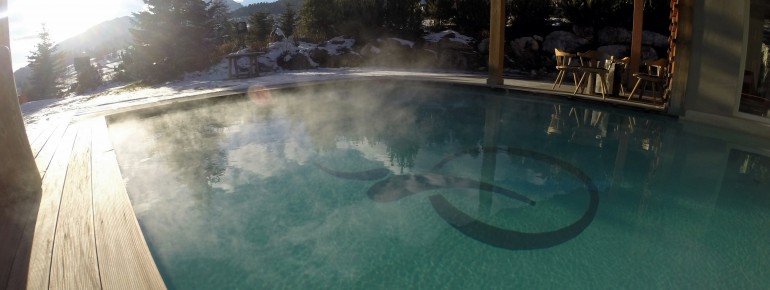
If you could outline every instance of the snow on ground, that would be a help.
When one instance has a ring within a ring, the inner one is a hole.
[[[331,55],[339,55],[347,53],[352,52],[352,49],[356,42],[354,38],[347,38],[340,36],[338,36],[327,41],[323,44],[323,48]]]
[[[244,91],[252,89],[286,84],[365,77],[388,76],[421,77],[446,77],[469,76],[479,77],[478,75],[459,73],[444,73],[437,71],[400,71],[388,69],[369,68],[361,69],[318,69],[303,71],[290,71],[266,74],[260,77],[248,79],[228,80],[222,77],[220,69],[228,67],[220,65],[215,66],[203,73],[189,74],[182,80],[151,87],[138,87],[134,85],[106,85],[93,93],[73,96],[61,99],[35,101],[26,103],[21,106],[25,122],[31,131],[54,124],[70,117],[118,109],[138,105],[150,104],[155,102],[204,94],[228,91]]]
[[[435,43],[440,41],[443,39],[448,38],[449,40],[466,44],[470,44],[473,40],[473,38],[468,36],[463,35],[458,32],[451,30],[445,30],[445,31],[434,33],[429,34],[423,37],[426,41]]]

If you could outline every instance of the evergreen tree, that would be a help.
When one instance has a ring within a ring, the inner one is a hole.
[[[387,0],[336,0],[335,3],[337,15],[333,19],[336,34],[350,36],[366,41],[370,38],[375,38],[382,33],[384,20],[384,3]],[[392,1],[404,1],[402,0],[389,0]]]
[[[427,16],[434,21],[434,29],[441,30],[447,28],[456,16],[455,0],[429,0],[427,3]]]
[[[145,82],[154,83],[170,80],[177,77],[183,73],[203,69],[215,61],[212,34],[213,29],[206,9],[207,5],[203,0],[143,0],[147,7],[146,11],[134,13],[136,25],[132,31],[135,47],[132,66],[128,68],[136,78]]]
[[[56,49],[45,26],[43,26],[41,31],[38,35],[40,41],[36,46],[36,48],[27,59],[30,61],[31,73],[30,81],[26,93],[31,100],[39,100],[49,98],[58,97],[62,95],[62,80],[64,73],[64,68],[62,65],[62,55]]]
[[[456,0],[456,4],[457,13],[455,21],[458,30],[462,33],[476,38],[481,39],[482,32],[489,29],[490,17],[490,0]]]
[[[300,26],[303,36],[312,40],[324,40],[336,33],[335,32],[336,6],[334,0],[305,0],[300,11]]]
[[[385,29],[392,33],[402,36],[418,36],[422,31],[422,23],[423,17],[420,5],[420,0],[391,0],[384,3],[384,23]]]
[[[292,36],[294,33],[294,29],[296,22],[296,15],[295,11],[290,3],[287,3],[286,7],[286,11],[281,15],[281,20],[280,27],[282,31],[286,37]]]
[[[216,43],[221,45],[229,40],[235,32],[234,25],[229,20],[230,14],[228,10],[227,4],[225,4],[224,0],[212,0],[206,9],[210,24],[209,24],[212,29],[212,37]]]
[[[257,12],[250,17],[249,20],[250,29],[249,30],[249,39],[253,46],[259,47],[265,45],[267,42],[271,32],[273,31],[274,26],[274,22],[270,15],[266,13],[262,12]]]

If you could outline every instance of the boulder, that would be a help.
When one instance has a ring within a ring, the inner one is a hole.
[[[565,31],[554,31],[546,36],[543,42],[542,47],[544,51],[552,54],[555,48],[572,52],[576,51],[581,47],[589,43],[589,40],[579,37],[573,33]]]
[[[533,37],[520,37],[511,41],[511,45],[512,51],[515,56],[522,57],[531,56],[537,53],[540,49],[540,43]]]
[[[382,50],[378,47],[370,43],[367,43],[359,52],[360,55],[366,57],[370,57],[374,55],[382,54]]]
[[[312,60],[316,62],[321,66],[325,67],[329,67],[329,63],[330,53],[325,49],[321,47],[316,47],[308,52],[308,54]]]
[[[288,53],[278,59],[277,64],[281,67],[285,69],[292,70],[303,70],[317,67],[319,65],[313,61],[308,55],[301,53]]]
[[[521,37],[510,42],[511,48],[510,50],[513,63],[517,68],[529,70],[543,65],[542,57],[539,52],[540,50],[540,43],[533,37]]]
[[[643,45],[653,46],[659,48],[668,47],[669,43],[669,37],[661,34],[649,31],[643,31],[642,41]]]
[[[581,38],[582,38],[586,39],[590,41],[594,38],[594,28],[592,27],[583,27],[575,25],[574,27],[573,25],[573,30],[574,34]]]
[[[602,46],[597,48],[597,51],[599,51],[609,56],[613,56],[616,58],[621,58],[626,57],[630,55],[630,47],[627,45],[605,45],[607,46]]]
[[[598,42],[603,45],[616,44],[627,44],[631,42],[632,37],[631,32],[623,28],[613,27],[606,27],[599,30],[597,34]]]

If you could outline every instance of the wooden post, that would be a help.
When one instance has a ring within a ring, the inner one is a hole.
[[[501,0],[491,0],[490,21],[490,32],[489,55],[489,76],[487,82],[490,85],[503,85],[504,54],[504,47],[505,39],[504,35],[505,23],[505,1]]]
[[[40,191],[41,187],[41,178],[35,163],[24,125],[18,101],[13,74],[10,51],[10,42],[8,20],[7,16],[0,19],[0,200],[6,199],[25,198]],[[0,15],[7,15],[7,0],[0,0]]]
[[[633,85],[634,78],[633,74],[638,72],[642,56],[641,57],[642,38],[643,32],[644,0],[634,0],[633,26],[632,35],[631,50],[629,66],[629,70],[627,82],[629,85]]]

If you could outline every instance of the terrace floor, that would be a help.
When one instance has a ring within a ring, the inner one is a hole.
[[[22,232],[22,242],[9,272],[8,289],[60,289],[164,289],[165,285],[154,262],[137,221],[127,193],[109,137],[107,125],[104,116],[80,120],[66,120],[37,131],[29,131],[28,135],[38,168],[43,179],[42,194],[35,224],[27,224]]]
[[[15,245],[14,241],[21,240],[20,246],[11,257],[10,270],[0,269],[0,281],[7,281],[6,289],[26,288],[31,289],[62,288],[73,289],[119,288],[132,289],[161,289],[165,286],[144,238],[131,205],[109,136],[105,115],[141,107],[154,106],[158,104],[211,97],[213,93],[226,94],[251,89],[253,85],[261,88],[288,85],[280,82],[261,84],[262,78],[252,80],[240,81],[244,86],[234,86],[202,96],[187,95],[176,98],[137,100],[92,105],[47,121],[28,128],[28,136],[43,182],[40,202],[36,217],[15,230],[20,234],[12,235],[14,229],[0,225],[0,246],[8,249],[4,243]],[[573,97],[569,85],[557,91],[551,91],[552,82],[507,79],[502,89],[517,89]],[[476,85],[484,85],[486,80],[483,76],[471,75],[436,74],[419,76],[391,74],[390,78],[420,79]],[[629,102],[619,98],[605,100],[600,96],[578,95],[575,97],[655,110],[663,110],[661,106],[648,103]],[[368,75],[350,75],[340,78],[382,77],[375,73]],[[307,81],[295,79],[292,83]]]

